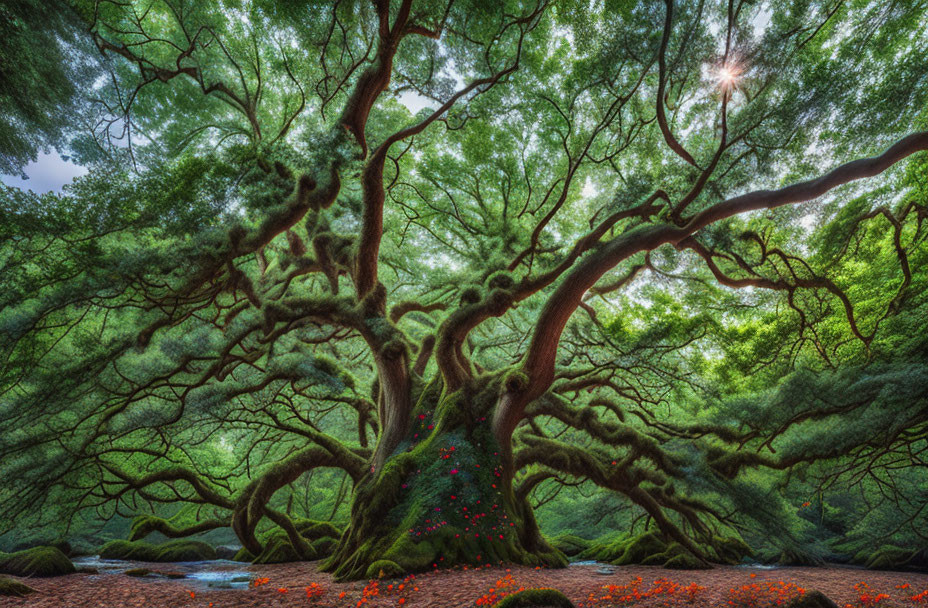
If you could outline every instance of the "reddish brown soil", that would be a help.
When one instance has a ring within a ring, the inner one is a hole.
[[[857,582],[866,581],[874,593],[886,593],[891,596],[879,605],[919,608],[928,602],[916,604],[904,598],[928,589],[928,574],[869,571],[839,567],[763,570],[723,567],[702,571],[673,571],[655,567],[618,567],[613,575],[596,575],[596,566],[574,566],[560,570],[538,570],[522,567],[438,571],[420,575],[405,584],[403,592],[387,589],[388,581],[379,582],[380,593],[365,605],[374,608],[401,605],[405,608],[469,608],[503,577],[510,573],[516,586],[558,588],[579,605],[592,593],[598,593],[606,584],[626,584],[640,575],[644,591],[654,579],[665,578],[683,585],[694,583],[707,587],[694,606],[728,606],[725,597],[729,589],[746,584],[780,580],[824,593],[842,606],[856,602],[858,596],[853,587]],[[269,578],[269,583],[245,590],[214,590],[191,593],[189,584],[182,580],[140,579],[118,574],[91,575],[77,574],[54,578],[24,580],[39,592],[22,599],[0,597],[0,607],[45,608],[91,607],[98,608],[136,607],[157,608],[215,608],[301,606],[356,608],[365,586],[363,582],[336,584],[328,574],[317,572],[315,563],[246,566],[255,578]],[[320,598],[308,600],[305,588],[313,582],[323,585],[326,593]],[[152,570],[169,572],[170,565],[153,564]],[[909,587],[903,590],[896,587],[907,583]],[[656,603],[650,599],[639,606]]]

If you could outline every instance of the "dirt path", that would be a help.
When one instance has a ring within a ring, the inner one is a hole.
[[[23,599],[0,597],[0,607],[45,608],[91,607],[98,608],[144,607],[148,608],[323,607],[356,608],[366,594],[365,606],[376,608],[395,606],[406,608],[445,608],[474,607],[478,599],[499,588],[515,590],[519,587],[553,587],[561,590],[576,603],[586,605],[590,594],[603,595],[603,585],[625,585],[640,575],[642,591],[647,590],[655,579],[664,578],[682,585],[694,584],[705,587],[693,604],[685,604],[680,597],[679,605],[702,606],[728,606],[727,595],[731,588],[749,584],[782,581],[810,590],[820,590],[841,605],[856,603],[858,595],[853,586],[864,580],[874,593],[889,594],[880,605],[919,608],[928,607],[928,597],[918,604],[904,598],[928,590],[928,574],[869,571],[839,567],[817,568],[783,568],[774,570],[722,567],[704,571],[675,571],[654,567],[618,567],[613,575],[597,575],[595,566],[575,566],[559,570],[538,570],[522,567],[501,567],[439,571],[420,575],[403,583],[380,582],[365,589],[365,583],[335,584],[329,575],[317,572],[315,563],[245,566],[261,584],[250,589],[195,591],[186,581],[132,577],[121,574],[76,574],[55,578],[25,580],[39,592]],[[324,594],[309,599],[306,588],[313,583],[320,585]],[[170,565],[152,564],[152,571],[171,571]],[[659,605],[653,598],[638,606]]]

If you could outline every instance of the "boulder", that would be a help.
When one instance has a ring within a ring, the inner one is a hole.
[[[822,593],[818,591],[808,591],[800,597],[792,600],[785,608],[838,608],[837,604]]]
[[[535,589],[529,589],[511,594],[507,596],[495,604],[492,608],[575,608],[574,604],[562,593],[556,589],[544,588],[537,588]]]
[[[57,576],[74,573],[76,569],[70,559],[58,549],[53,547],[35,547],[26,550],[8,554],[0,552],[0,573],[18,576]]]
[[[104,559],[112,559],[154,562],[172,562],[205,561],[217,559],[216,551],[209,545],[200,541],[184,540],[176,540],[158,545],[140,541],[133,541],[115,540],[107,543],[100,549],[100,557]]]
[[[0,596],[24,597],[29,594],[34,592],[36,590],[21,582],[10,578],[0,577]]]

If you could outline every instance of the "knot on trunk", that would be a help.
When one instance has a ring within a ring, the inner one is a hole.
[[[408,348],[405,342],[399,339],[392,339],[384,344],[381,350],[381,354],[385,360],[396,360],[408,353]]]
[[[461,292],[460,301],[462,305],[477,304],[482,298],[482,294],[479,287],[472,286],[465,289]]]
[[[513,393],[521,393],[528,389],[530,381],[528,374],[521,370],[511,370],[504,376],[503,384],[504,392]]]
[[[299,206],[304,206],[309,204],[309,194],[315,189],[317,185],[316,181],[310,176],[306,174],[302,174],[298,180],[297,189],[297,198]]]
[[[506,312],[511,306],[513,302],[513,296],[508,290],[500,289],[494,289],[489,295],[486,302],[488,313],[499,316]]]
[[[509,271],[499,271],[490,275],[486,283],[488,289],[502,289],[507,290],[512,288],[515,284],[515,280]]]

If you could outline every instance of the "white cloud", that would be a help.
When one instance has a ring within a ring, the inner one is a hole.
[[[60,192],[63,186],[70,183],[76,178],[87,173],[86,168],[64,160],[58,153],[41,153],[36,161],[29,163],[24,170],[29,179],[25,180],[18,176],[6,175],[0,175],[0,181],[9,186],[17,187],[26,190],[31,190],[38,194],[43,194],[51,191]]]

